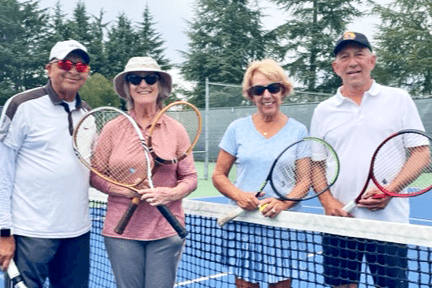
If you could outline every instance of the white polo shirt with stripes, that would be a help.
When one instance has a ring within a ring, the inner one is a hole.
[[[91,226],[88,203],[89,171],[77,159],[73,151],[71,134],[73,127],[90,107],[77,96],[76,102],[66,103],[61,100],[48,82],[47,86],[30,90],[16,95],[9,99],[3,109],[0,121],[1,158],[9,163],[0,166],[0,223],[0,227],[13,227],[14,234],[32,237],[45,238],[67,238],[79,236],[89,231]],[[71,110],[69,118],[67,110]]]

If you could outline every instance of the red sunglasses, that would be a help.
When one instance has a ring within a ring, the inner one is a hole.
[[[82,73],[85,72],[89,72],[90,68],[91,67],[87,64],[82,62],[77,62],[75,63],[69,60],[59,60],[51,63],[57,63],[59,68],[66,71],[70,71],[71,70],[73,66],[75,66],[78,72]]]

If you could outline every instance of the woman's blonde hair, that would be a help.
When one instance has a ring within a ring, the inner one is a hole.
[[[271,59],[266,59],[259,61],[255,61],[250,64],[244,76],[242,87],[242,91],[245,98],[252,101],[254,97],[247,92],[252,85],[252,78],[256,72],[261,73],[269,79],[269,80],[282,83],[283,87],[282,100],[286,98],[292,91],[293,87],[292,83],[290,82],[283,69],[277,62]]]

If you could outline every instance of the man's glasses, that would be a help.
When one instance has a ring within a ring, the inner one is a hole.
[[[264,93],[266,89],[271,93],[274,94],[279,92],[283,88],[283,84],[278,82],[274,82],[276,83],[272,83],[267,86],[257,85],[253,86],[248,89],[248,93],[251,95],[256,96],[262,96]]]
[[[82,73],[85,72],[89,72],[90,68],[88,64],[81,62],[77,62],[75,63],[69,60],[59,60],[51,63],[57,63],[59,68],[66,71],[70,71],[71,70],[73,66],[75,66],[78,72]]]
[[[128,82],[134,85],[139,85],[144,78],[145,82],[149,85],[152,85],[156,83],[159,79],[159,75],[157,74],[151,74],[144,76],[142,76],[134,74],[128,74],[125,78],[127,82]]]

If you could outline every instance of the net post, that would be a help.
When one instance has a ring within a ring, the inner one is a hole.
[[[204,176],[205,180],[208,180],[209,156],[209,134],[208,136],[209,120],[209,82],[208,77],[206,77],[205,82],[205,122],[204,126],[205,134],[205,157]]]

